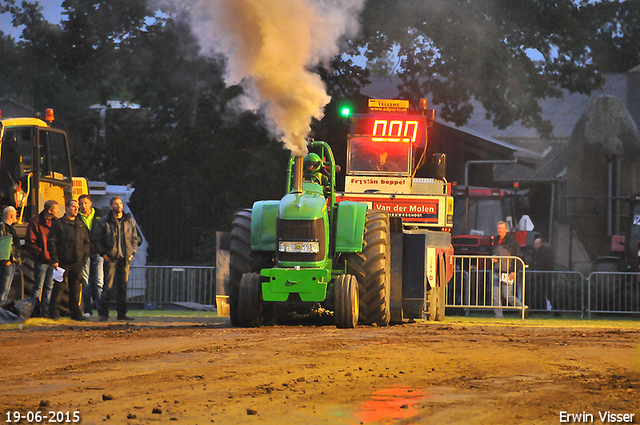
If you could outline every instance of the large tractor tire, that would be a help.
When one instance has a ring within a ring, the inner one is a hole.
[[[250,237],[251,227],[251,210],[246,209],[235,212],[232,225],[230,248],[229,279],[228,295],[229,297],[230,317],[233,326],[240,326],[239,317],[239,294],[240,282],[244,274],[251,272],[252,254]]]
[[[244,274],[254,272],[259,273],[261,269],[270,267],[273,263],[273,253],[261,252],[255,252],[251,250],[251,209],[244,209],[236,212],[233,219],[232,225],[230,246],[229,283],[228,291],[231,323],[234,326],[241,326],[239,319],[239,306],[238,302],[239,298],[240,283]]]
[[[390,319],[390,229],[388,216],[385,212],[369,210],[366,217],[363,248],[362,252],[350,254],[347,260],[347,272],[355,276],[358,282],[360,321],[365,324],[375,324],[379,326],[388,326]]]
[[[239,310],[238,319],[241,327],[261,327],[263,320],[263,314],[260,277],[259,273],[245,273],[241,279],[239,290]]]
[[[334,287],[335,307],[334,316],[336,327],[341,328],[355,328],[358,322],[359,311],[358,294],[358,282],[354,275],[344,274],[338,276],[335,280]]]

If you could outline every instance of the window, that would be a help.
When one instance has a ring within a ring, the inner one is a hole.
[[[44,131],[40,130],[40,173],[41,177],[46,177],[58,179],[65,179],[70,180],[70,174],[68,152],[65,134],[51,131]]]

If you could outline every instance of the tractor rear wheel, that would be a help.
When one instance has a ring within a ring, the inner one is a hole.
[[[230,247],[229,270],[229,281],[228,290],[231,324],[234,326],[240,326],[238,305],[240,284],[242,278],[245,273],[256,272],[260,272],[261,269],[270,267],[273,263],[273,253],[263,252],[254,252],[251,248],[251,209],[244,209],[235,212],[232,224]]]
[[[240,326],[245,327],[261,327],[263,318],[260,276],[258,273],[245,273],[241,279],[239,291],[239,312],[238,317]]]
[[[390,319],[390,232],[388,215],[383,211],[368,210],[366,218],[363,247],[362,252],[350,254],[347,260],[347,272],[355,276],[358,282],[360,318],[363,324],[375,324],[379,326],[388,326]]]
[[[334,286],[335,308],[334,315],[336,327],[341,328],[355,328],[358,322],[359,311],[358,294],[358,282],[354,275],[344,274],[338,276],[335,280]]]

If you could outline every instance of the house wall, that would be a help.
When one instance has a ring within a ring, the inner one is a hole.
[[[610,255],[611,237],[621,226],[615,224],[624,221],[615,214],[626,215],[626,210],[619,202],[613,201],[609,198],[617,196],[628,198],[640,187],[638,176],[640,145],[640,136],[637,128],[622,101],[618,97],[603,96],[592,99],[588,107],[578,121],[570,138],[565,198],[566,220],[573,233],[579,240],[592,261],[599,257]]]

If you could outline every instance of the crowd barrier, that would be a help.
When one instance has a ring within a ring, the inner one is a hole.
[[[454,276],[447,285],[447,308],[455,308],[465,312],[472,310],[493,310],[497,308],[514,311],[523,318],[526,306],[530,312],[577,313],[589,319],[592,314],[640,314],[640,274],[627,272],[593,272],[587,278],[577,271],[531,271],[518,257],[499,257],[511,261],[515,266],[516,277],[514,281],[501,284],[510,277],[505,275],[507,264],[494,263],[495,257],[485,256],[455,256]],[[215,266],[132,266],[128,286],[128,301],[160,305],[166,303],[195,303],[214,306],[216,293]],[[525,307],[517,306],[516,297]]]
[[[215,305],[215,267],[211,266],[132,266],[130,272],[127,297],[129,302],[142,302],[146,304],[157,305],[168,303],[194,303],[206,305]]]
[[[593,272],[587,277],[576,271],[536,271],[528,269],[520,260],[517,264],[517,281],[513,288],[517,297],[531,312],[578,313],[583,317],[590,318],[592,313],[620,314],[640,314],[640,277],[639,273],[621,272]],[[495,257],[489,256],[461,256],[455,255],[454,260],[455,268],[454,275],[447,287],[447,307],[460,308],[465,312],[474,309],[492,309],[496,307],[496,298],[490,295],[496,274],[501,272],[496,266]],[[514,309],[513,305],[506,305],[505,309]],[[505,303],[504,296],[500,303]]]

